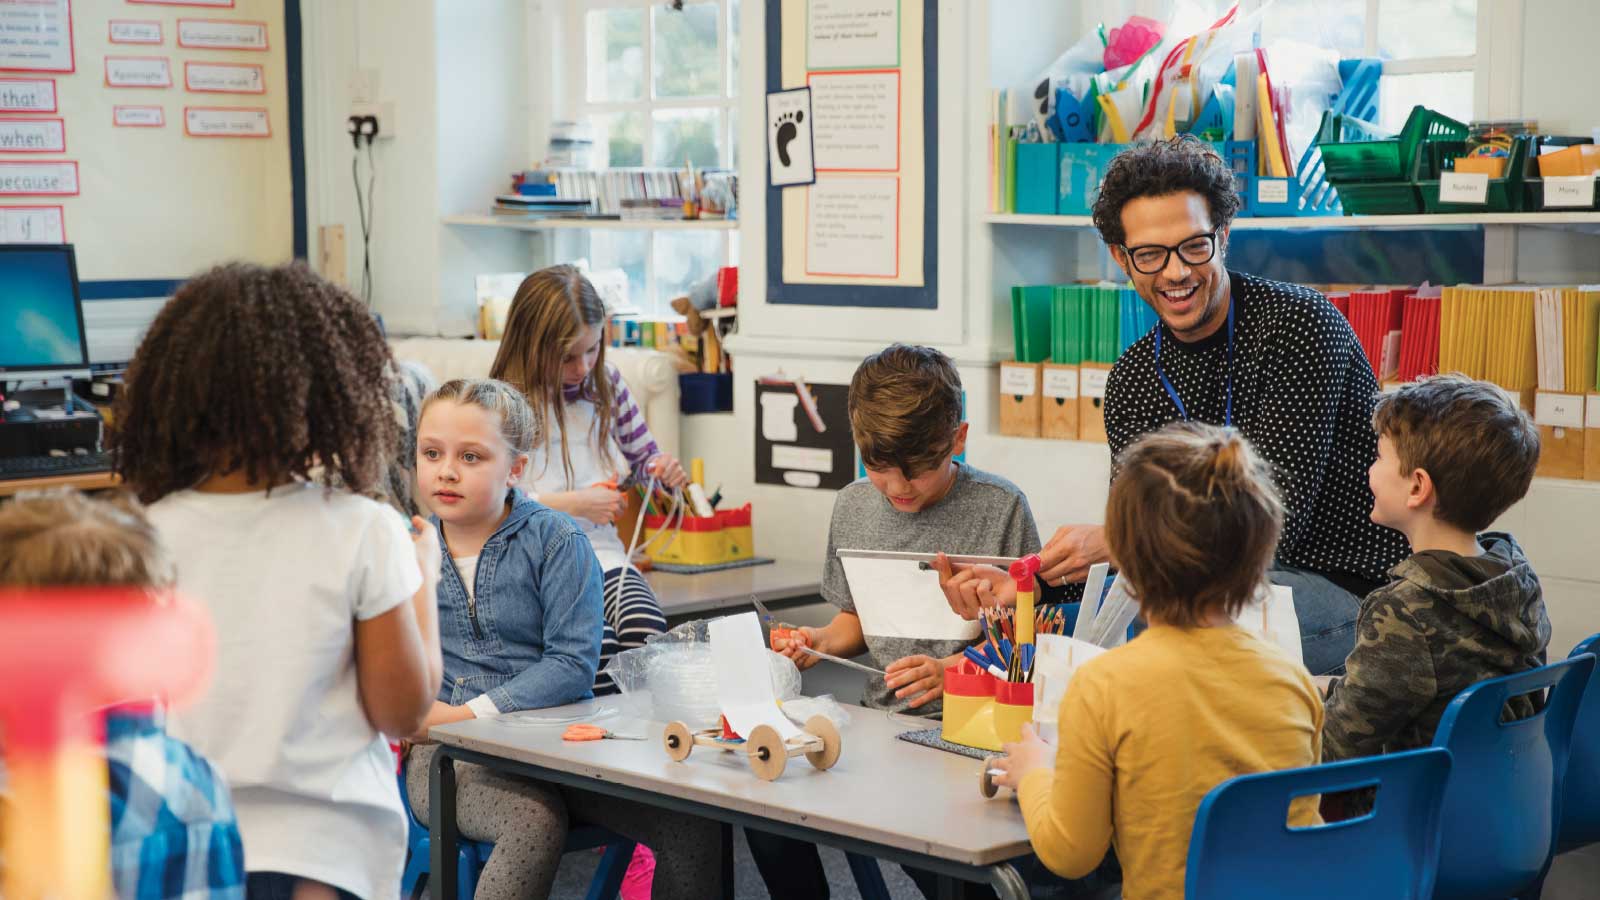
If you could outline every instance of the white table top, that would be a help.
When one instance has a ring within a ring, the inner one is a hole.
[[[764,602],[819,595],[823,563],[777,560],[772,563],[698,574],[678,574],[656,571],[646,572],[646,577],[664,612],[669,617],[736,607],[750,607],[752,595]]]
[[[987,801],[979,794],[980,761],[895,739],[899,732],[933,725],[928,721],[856,707],[846,707],[852,720],[841,732],[842,753],[833,769],[818,772],[802,756],[792,757],[777,782],[760,781],[743,755],[697,745],[683,763],[670,760],[662,743],[663,724],[614,715],[599,722],[616,733],[644,735],[647,741],[563,742],[564,725],[516,725],[516,716],[462,722],[431,729],[430,736],[447,744],[519,762],[676,797],[737,812],[976,866],[994,865],[1027,854],[1031,849],[1019,807],[1008,790]],[[529,712],[526,716],[557,717],[578,709],[615,706],[622,698],[607,697],[579,706]]]

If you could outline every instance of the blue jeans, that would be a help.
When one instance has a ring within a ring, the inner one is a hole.
[[[1298,568],[1275,565],[1268,571],[1268,579],[1274,584],[1291,588],[1302,639],[1302,648],[1305,666],[1314,675],[1335,675],[1344,673],[1345,660],[1355,645],[1357,616],[1361,599],[1316,572]]]

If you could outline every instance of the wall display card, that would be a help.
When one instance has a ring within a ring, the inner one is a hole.
[[[200,62],[189,61],[184,64],[186,89],[197,92],[262,94],[266,93],[263,71],[263,66],[255,64]]]
[[[770,383],[759,379],[755,385],[757,405],[755,479],[757,483],[794,487],[836,490],[849,484],[855,477],[853,462],[855,451],[848,419],[848,389],[846,385],[808,383],[799,379],[793,382]]]
[[[113,106],[113,126],[118,127],[135,127],[156,128],[165,127],[164,108],[159,106]]]
[[[205,137],[265,138],[272,136],[267,108],[221,107],[185,107],[185,133],[190,136]]]
[[[777,187],[812,184],[815,180],[813,126],[811,92],[807,87],[788,91],[772,92],[767,95],[768,149],[770,184]]]
[[[172,84],[170,61],[164,57],[106,56],[105,61],[105,86],[116,88],[170,88]]]
[[[59,206],[26,207],[22,206],[0,206],[0,244],[66,244],[63,208]]]
[[[177,42],[179,46],[189,48],[262,51],[269,50],[268,29],[266,22],[179,18],[177,28]]]
[[[70,0],[0,0],[0,70],[75,72],[75,63]]]
[[[77,195],[79,191],[77,161],[20,161],[0,161],[0,196],[60,196]]]
[[[108,22],[108,39],[111,44],[153,44],[158,45],[164,43],[164,35],[162,22],[154,20],[123,20],[113,19]]]
[[[17,118],[13,119],[0,119],[0,153],[61,153],[66,151],[64,120],[60,118]]]
[[[834,177],[820,180],[809,189],[806,231],[806,274],[814,276],[896,279],[899,273],[899,179],[895,177]]]
[[[38,79],[0,78],[0,113],[16,113],[23,112],[44,113],[57,111],[56,85],[54,79]]]
[[[810,69],[825,69],[895,67],[900,65],[900,0],[807,0],[807,62]]]
[[[809,79],[816,116],[813,129],[816,167],[820,170],[873,171],[895,171],[899,170],[900,134],[900,72],[891,70],[875,72],[834,72],[810,73]]]

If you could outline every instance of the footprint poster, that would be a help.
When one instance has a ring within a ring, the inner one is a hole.
[[[778,187],[813,184],[816,180],[814,163],[813,124],[810,87],[768,93],[767,98],[767,110],[768,152],[771,186]]]

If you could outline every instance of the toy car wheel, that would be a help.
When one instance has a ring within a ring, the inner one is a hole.
[[[674,721],[665,728],[663,735],[663,743],[669,758],[675,761],[682,761],[688,758],[694,745],[694,739],[688,727],[682,721]]]
[[[787,761],[787,748],[777,730],[767,725],[756,726],[747,739],[747,751],[751,768],[758,777],[765,781],[774,781],[783,774]]]
[[[841,740],[838,730],[831,720],[821,714],[808,719],[803,729],[809,734],[821,739],[823,748],[805,753],[807,759],[817,770],[827,770],[837,762],[841,752]]]
[[[979,773],[980,791],[983,797],[992,798],[998,793],[998,787],[994,782],[991,773],[993,758],[985,758]]]

